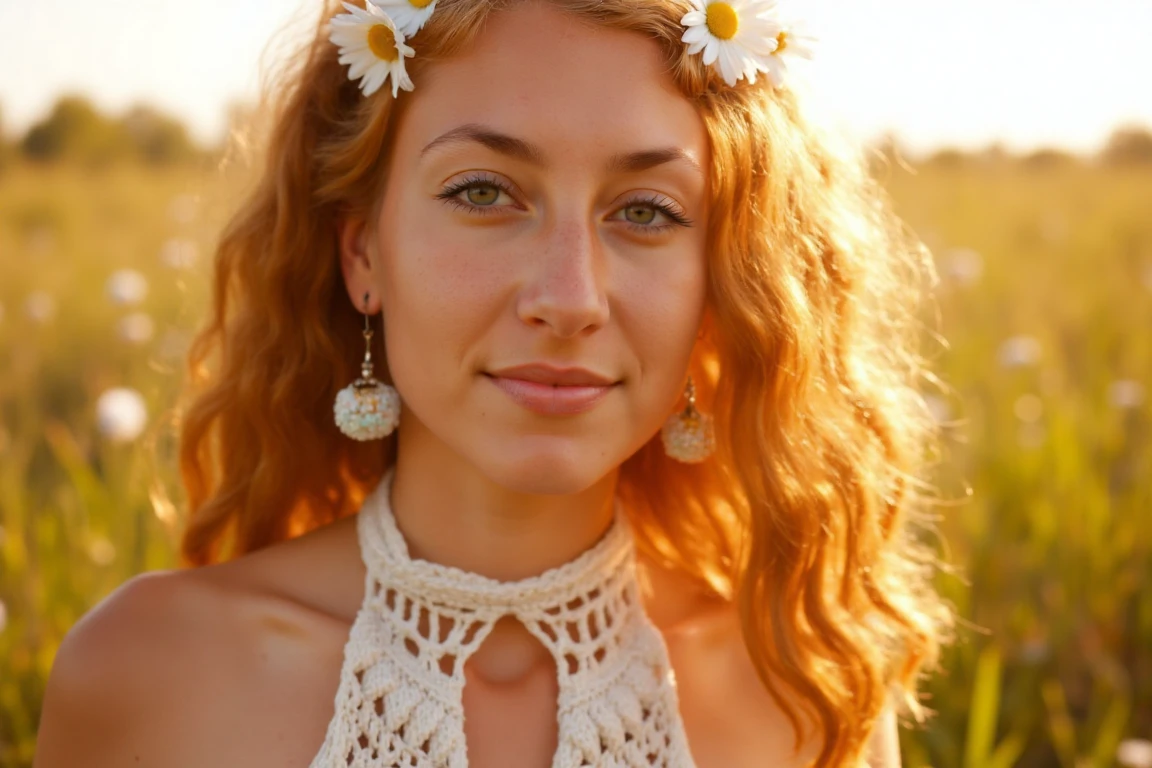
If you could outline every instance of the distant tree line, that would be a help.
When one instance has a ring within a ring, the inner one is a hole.
[[[897,158],[916,164],[947,168],[1013,165],[1032,170],[1039,170],[1091,163],[1112,167],[1152,166],[1152,128],[1136,124],[1117,126],[1097,152],[1089,155],[1078,154],[1061,148],[1043,147],[1022,153],[1012,153],[1003,144],[995,143],[981,149],[972,150],[944,147],[918,158],[910,158],[908,153],[901,149],[899,139],[889,134],[873,144],[872,149],[884,164]]]
[[[3,115],[0,111],[0,167],[20,158],[33,162],[46,163],[69,162],[87,165],[104,165],[125,161],[134,161],[157,166],[184,164],[204,160],[210,153],[191,138],[185,126],[178,120],[151,107],[143,105],[135,106],[118,116],[110,116],[103,113],[83,96],[67,95],[59,99],[46,117],[30,126],[23,136],[9,137],[4,129]]]
[[[60,98],[46,117],[33,125],[20,137],[7,137],[0,109],[0,169],[20,158],[40,163],[71,162],[89,165],[99,165],[128,160],[159,166],[197,162],[214,156],[215,151],[198,145],[180,121],[149,106],[137,106],[116,117],[105,115],[83,96],[67,95]],[[1043,148],[1022,154],[1013,154],[997,143],[976,152],[945,147],[921,158],[912,158],[900,150],[898,138],[892,136],[884,137],[872,147],[879,157],[946,167],[1012,163],[1036,170],[1094,161],[1111,166],[1152,165],[1152,129],[1142,125],[1126,125],[1117,128],[1094,156],[1086,157],[1055,148]],[[241,105],[233,105],[232,111],[242,110]],[[230,122],[240,118],[230,114]]]

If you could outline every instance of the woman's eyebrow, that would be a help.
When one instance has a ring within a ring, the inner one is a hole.
[[[421,158],[436,147],[454,144],[475,142],[503,155],[537,165],[545,165],[544,154],[539,148],[527,141],[501,133],[484,125],[471,123],[462,125],[443,134],[426,145],[420,152]]]
[[[613,172],[633,173],[649,169],[656,166],[671,162],[681,161],[687,164],[702,176],[704,172],[698,162],[686,150],[674,147],[638,151],[613,155],[608,164],[608,169]]]
[[[500,154],[538,166],[546,165],[546,155],[540,148],[526,140],[505,134],[481,124],[469,123],[450,130],[428,143],[420,152],[421,158],[437,147],[463,143],[478,143]],[[611,172],[633,173],[671,162],[684,162],[703,176],[703,170],[691,154],[680,148],[670,147],[616,154],[610,158],[606,168]]]

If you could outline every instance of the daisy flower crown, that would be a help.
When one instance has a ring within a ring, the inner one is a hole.
[[[777,0],[690,0],[692,8],[680,18],[684,30],[681,39],[690,55],[701,54],[703,63],[712,66],[729,86],[735,86],[742,78],[754,84],[759,74],[765,74],[776,88],[784,87],[788,73],[787,57],[812,58],[816,38],[805,32],[798,21],[784,16]],[[366,0],[366,8],[360,8],[347,2],[341,3],[347,11],[330,19],[330,41],[339,47],[339,63],[348,66],[349,80],[359,79],[362,93],[368,97],[390,80],[394,99],[401,90],[413,91],[413,84],[406,71],[405,60],[414,56],[415,50],[406,42],[419,31],[433,14],[438,0]]]

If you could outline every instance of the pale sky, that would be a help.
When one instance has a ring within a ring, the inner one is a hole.
[[[998,139],[1014,150],[1055,145],[1088,152],[1097,148],[1116,124],[1138,121],[1152,128],[1152,0],[844,0],[792,0],[822,39],[819,60],[808,66],[806,76],[833,120],[851,134],[866,140],[892,129],[913,152],[940,146],[979,147]],[[260,54],[267,44],[285,40],[284,24],[299,32],[312,22],[318,0],[0,0],[0,106],[4,132],[13,135],[44,115],[61,92],[83,92],[101,108],[114,113],[143,100],[181,118],[200,140],[216,140],[223,129],[225,104],[255,95]]]

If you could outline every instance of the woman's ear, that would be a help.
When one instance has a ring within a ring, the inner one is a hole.
[[[341,269],[348,294],[357,310],[370,315],[374,314],[381,309],[381,298],[379,294],[377,272],[379,265],[374,241],[365,219],[357,216],[343,216],[337,222],[339,256]],[[369,299],[365,305],[366,294]]]
[[[705,304],[704,309],[702,313],[697,335],[697,340],[707,340],[713,332],[714,318],[710,304]]]

